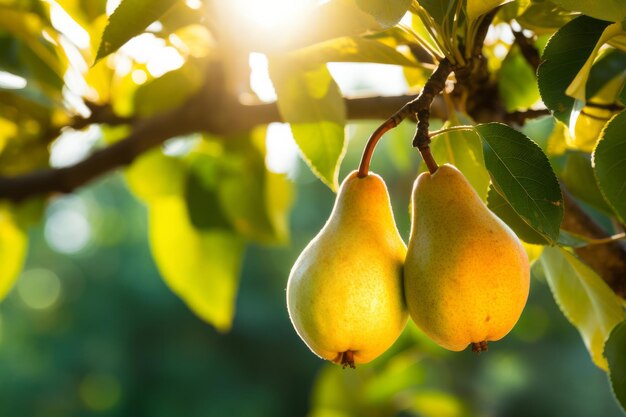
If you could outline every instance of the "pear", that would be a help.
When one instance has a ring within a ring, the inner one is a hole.
[[[441,165],[434,174],[426,172],[419,175],[414,184],[412,199],[412,224],[407,256],[404,268],[405,298],[411,317],[421,330],[440,346],[453,351],[461,351],[471,344],[474,351],[487,350],[487,342],[501,339],[512,329],[520,316],[528,297],[530,275],[528,257],[521,243],[512,230],[489,210],[460,171],[451,164]]]
[[[372,173],[360,179],[355,171],[346,177],[340,188],[330,217],[319,233],[306,247],[300,255],[292,268],[287,285],[287,304],[290,318],[298,334],[311,350],[320,357],[345,366],[370,362],[390,347],[405,327],[408,317],[403,295],[402,273],[406,247],[396,227],[386,186],[381,177]]]

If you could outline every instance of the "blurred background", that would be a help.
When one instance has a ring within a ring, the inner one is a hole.
[[[518,325],[503,341],[490,344],[489,353],[447,352],[428,341],[411,323],[390,351],[372,363],[345,370],[316,358],[299,339],[289,321],[284,299],[287,276],[298,254],[323,225],[335,199],[333,193],[310,173],[307,167],[293,155],[285,160],[275,159],[270,163],[285,165],[298,193],[291,217],[292,242],[286,247],[247,247],[232,331],[222,334],[200,320],[164,284],[155,267],[148,247],[146,208],[130,194],[120,173],[109,176],[71,196],[58,198],[48,207],[44,220],[30,231],[30,249],[26,267],[10,295],[0,306],[0,416],[240,416],[420,416],[427,417],[480,416],[558,416],[579,417],[621,415],[611,395],[606,375],[593,365],[577,331],[562,317],[542,277],[533,277],[529,302]],[[407,146],[413,127],[406,122],[380,142],[371,168],[385,177],[391,193],[399,229],[406,239],[409,231],[408,201],[419,158]],[[348,127],[350,142],[341,177],[357,165],[365,140],[376,124],[366,123]],[[278,125],[271,128],[279,133],[285,129]]]

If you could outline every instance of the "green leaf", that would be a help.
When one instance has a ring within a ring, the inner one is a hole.
[[[187,175],[186,168],[183,162],[178,158],[164,155],[160,149],[154,149],[140,156],[126,169],[125,174],[126,180],[129,187],[133,194],[144,201],[149,202],[159,197],[171,195],[182,195],[184,190],[185,182]]]
[[[579,16],[558,30],[547,44],[542,58],[542,62],[538,69],[538,82],[542,100],[558,119],[567,124],[569,123],[570,113],[574,104],[574,98],[567,96],[565,92],[592,53],[604,30],[608,26],[609,22],[597,20],[586,16]]]
[[[284,32],[290,36],[277,36],[273,33],[268,32],[272,38],[268,38],[267,34],[259,34],[253,41],[253,49],[263,52],[278,52],[296,49],[331,39],[348,36],[358,36],[380,32],[390,28],[397,24],[409,7],[410,0],[381,1],[377,0],[331,0],[322,3],[308,11],[305,26],[300,20],[296,21],[297,26],[288,27]]]
[[[451,21],[454,13],[456,4],[459,0],[420,0],[416,2],[428,13],[435,23],[442,27],[443,27],[445,21],[447,20]],[[440,36],[444,36],[443,34]]]
[[[286,242],[289,238],[287,220],[292,201],[292,186],[285,176],[270,173],[265,167],[265,129],[256,129],[248,134],[227,138],[226,142],[230,145],[235,145],[236,149],[230,149],[219,157],[220,172],[217,182],[217,190],[224,213],[239,234],[256,241],[265,244]]]
[[[626,355],[623,354],[626,352],[626,322],[625,320],[613,329],[605,345],[604,354],[607,359],[609,368],[609,375],[614,395],[621,405],[623,411],[626,412]]]
[[[521,53],[518,46],[514,45],[502,63],[501,69],[498,74],[498,90],[508,112],[528,109],[540,99],[535,73]]]
[[[626,111],[622,111],[611,119],[606,125],[600,136],[600,139],[593,153],[593,164],[596,178],[601,191],[605,199],[613,209],[622,223],[626,223],[626,186],[625,182],[626,174],[626,142],[625,138],[626,126]]]
[[[202,174],[191,169],[186,179],[185,190],[185,200],[190,221],[195,228],[202,231],[213,229],[231,230],[232,229],[226,215],[225,215],[221,206],[216,184],[207,184],[207,181],[202,178]]]
[[[565,316],[579,331],[594,363],[604,370],[608,369],[607,361],[603,354],[604,344],[613,328],[624,319],[624,311],[621,301],[602,279],[591,269],[566,250],[561,248],[546,247],[540,259],[548,283],[556,301]]]
[[[567,159],[563,170],[560,174],[560,178],[571,193],[576,197],[608,214],[612,214],[612,210],[608,205],[603,196],[598,186],[591,163],[590,156],[586,153],[573,151],[568,153]]]
[[[389,0],[385,1],[377,0],[356,0],[356,3],[361,10],[369,14],[375,18],[377,22],[386,27],[392,27],[400,21],[407,11],[411,3],[411,0]]]
[[[412,57],[401,53],[391,46],[377,40],[369,39],[361,37],[342,37],[323,42],[291,52],[291,56],[298,59],[302,65],[305,63],[312,68],[316,67],[320,64],[331,62],[366,62],[397,65],[412,67],[421,67],[421,64]]]
[[[616,49],[606,49],[598,58],[591,69],[586,86],[586,95],[587,101],[600,93],[603,88],[612,80],[618,77],[623,78],[623,75],[626,71],[626,52]],[[608,95],[607,98],[615,98],[620,92],[618,88],[617,95]]]
[[[438,56],[443,57],[444,55],[442,49],[443,47],[439,44],[438,40],[433,38],[429,32],[425,22],[417,15],[413,15],[411,21],[411,29],[422,41],[426,45]]]
[[[488,123],[474,126],[483,142],[483,150],[486,167],[490,174],[493,185],[496,189],[513,208],[520,218],[545,238],[550,243],[554,243],[558,239],[560,225],[563,214],[563,202],[559,184],[547,158],[539,146],[523,134],[505,125],[497,123]]]
[[[471,22],[475,20],[482,15],[489,12],[499,6],[510,2],[514,0],[467,0],[467,10],[468,20]]]
[[[281,61],[273,60],[270,64],[270,74],[276,90],[279,110],[284,121],[289,123],[297,144],[305,161],[316,175],[334,191],[338,189],[338,175],[339,167],[345,151],[346,143],[344,132],[344,128],[346,120],[346,110],[342,94],[325,65],[319,66],[312,70],[305,71],[293,60],[285,60]]]
[[[95,62],[116,51],[129,40],[144,31],[146,27],[158,19],[174,5],[178,1],[174,0],[122,0],[120,4],[109,18],[109,22],[105,28],[99,46]]]
[[[514,0],[502,6],[498,12],[498,18],[505,22],[508,22],[516,18],[524,13],[532,4],[532,0]]]
[[[184,199],[178,196],[170,196],[156,199],[149,204],[149,234],[151,250],[158,268],[168,286],[200,317],[213,325],[220,331],[225,331],[230,328],[234,314],[236,294],[238,286],[240,267],[244,249],[244,240],[233,233],[222,231],[211,231],[203,232],[194,228],[189,219]]]
[[[26,231],[18,224],[12,211],[6,206],[0,206],[0,302],[8,294],[19,274],[22,268],[27,252],[27,245],[28,239]]]
[[[532,1],[529,6],[522,15],[515,18],[523,28],[534,31],[538,35],[551,35],[557,30],[562,27],[578,15],[574,13],[557,6],[553,3],[549,1],[544,1],[538,2]]]
[[[583,66],[567,89],[566,94],[579,100],[583,101],[587,98],[586,91],[586,86],[591,70],[600,51],[602,46],[614,38],[623,34],[622,24],[614,23],[606,27],[603,31],[594,48]]]
[[[601,4],[597,4],[592,1],[586,0],[550,0],[555,4],[568,10],[581,13],[594,18],[614,22],[618,22],[626,19],[626,1],[622,0],[603,0]]]
[[[516,234],[520,239],[527,243],[545,245],[549,243],[549,241],[525,222],[515,211],[511,205],[504,199],[501,194],[497,192],[493,186],[489,186],[487,201],[488,208],[509,226]]]
[[[199,89],[202,83],[202,74],[200,68],[195,67],[192,62],[187,62],[184,66],[179,69],[169,72],[153,80],[138,87],[134,96],[134,106],[137,115],[144,117],[152,115],[181,105],[195,92]]]

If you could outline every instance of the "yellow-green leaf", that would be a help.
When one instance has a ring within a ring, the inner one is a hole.
[[[534,71],[523,56],[519,48],[515,44],[503,61],[498,76],[498,88],[499,92],[507,111],[512,112],[518,110],[524,110],[529,108],[539,101],[540,96]]]
[[[148,152],[137,158],[126,170],[126,180],[129,187],[133,193],[139,198],[147,202],[159,197],[167,195],[181,195],[184,190],[186,175],[186,168],[183,162],[179,159],[164,155],[160,149],[156,149]]]
[[[297,50],[291,53],[291,56],[300,60],[300,62],[305,62],[312,67],[323,63],[332,62],[366,62],[406,66],[411,67],[419,67],[423,66],[411,54],[403,54],[392,46],[378,40],[353,36],[355,37],[343,37],[330,40]]]
[[[499,6],[510,2],[514,0],[467,0],[467,10],[468,20],[471,22],[475,20],[482,15],[489,12]]]
[[[279,242],[284,242],[289,240],[289,222],[288,224],[289,215],[294,199],[294,189],[292,184],[284,174],[278,174],[267,171],[265,175],[265,192],[266,210],[274,229],[275,236]]]
[[[134,105],[136,113],[140,116],[145,117],[182,105],[189,97],[199,89],[202,83],[202,70],[193,62],[187,62],[184,66],[178,69],[167,73],[140,86],[135,93],[134,98]]]
[[[436,137],[431,144],[431,150],[434,157],[439,164],[446,163],[454,164],[466,177],[472,186],[484,201],[487,197],[487,193],[490,181],[489,173],[485,167],[484,162],[481,140],[473,131],[465,130],[460,130],[442,134]],[[445,129],[456,125],[472,123],[469,119],[457,120],[457,117],[464,117],[461,115],[455,115],[450,118],[456,120],[450,123],[443,124]],[[422,170],[425,170],[425,165],[422,165]]]
[[[425,23],[424,23],[419,16],[414,14],[411,21],[411,29],[427,48],[435,54],[440,57],[445,56],[442,50],[442,46],[439,44],[438,40],[432,37],[427,28]]]
[[[150,244],[155,261],[167,285],[200,317],[213,325],[220,331],[227,331],[231,326],[234,313],[236,294],[238,286],[240,268],[244,247],[243,239],[232,233],[225,231],[199,231],[193,227],[189,219],[184,198],[177,196],[157,198],[149,205],[149,230]]]
[[[603,370],[608,370],[607,360],[603,355],[604,345],[612,329],[625,318],[624,309],[620,300],[602,279],[591,269],[572,254],[563,248],[546,247],[540,259],[541,264],[554,297],[565,316],[579,331],[594,363]]]
[[[27,252],[27,236],[26,231],[18,225],[11,211],[5,206],[0,206],[0,301],[6,296],[12,287],[20,272]]]
[[[346,142],[344,132],[346,117],[346,111],[342,93],[324,64],[312,70],[304,69],[294,60],[271,61],[271,77],[276,90],[279,110],[284,121],[290,123],[294,138],[304,159],[315,174],[334,191],[338,188],[338,176],[339,166],[344,154]]]
[[[552,0],[552,3],[571,11],[578,12],[597,19],[616,22],[626,19],[626,1],[622,0],[604,0],[600,3],[587,0]]]
[[[410,6],[411,0],[388,0],[384,1],[376,0],[356,0],[355,2],[359,9],[372,16],[384,27],[389,27],[393,26],[400,21]]]
[[[105,27],[96,57],[96,62],[109,54],[114,52],[132,38],[142,32],[146,27],[159,18],[177,2],[174,0],[122,0],[109,19],[109,23]]]

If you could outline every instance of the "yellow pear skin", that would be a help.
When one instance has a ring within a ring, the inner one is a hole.
[[[433,174],[427,172],[420,174],[414,184],[412,199],[412,225],[404,273],[405,295],[410,315],[419,328],[440,346],[453,351],[464,350],[470,343],[475,351],[487,350],[487,342],[501,339],[512,329],[520,316],[528,297],[530,275],[528,258],[520,241],[508,226],[489,210],[460,171],[452,165],[444,164]]]
[[[311,350],[322,358],[348,366],[370,362],[389,348],[401,333],[408,319],[403,293],[402,273],[406,247],[398,232],[393,215],[386,186],[381,177],[371,173],[363,178],[359,178],[356,171],[348,175],[341,185],[331,214],[325,225],[299,256],[291,271],[287,286],[287,302],[290,318],[298,334]]]

